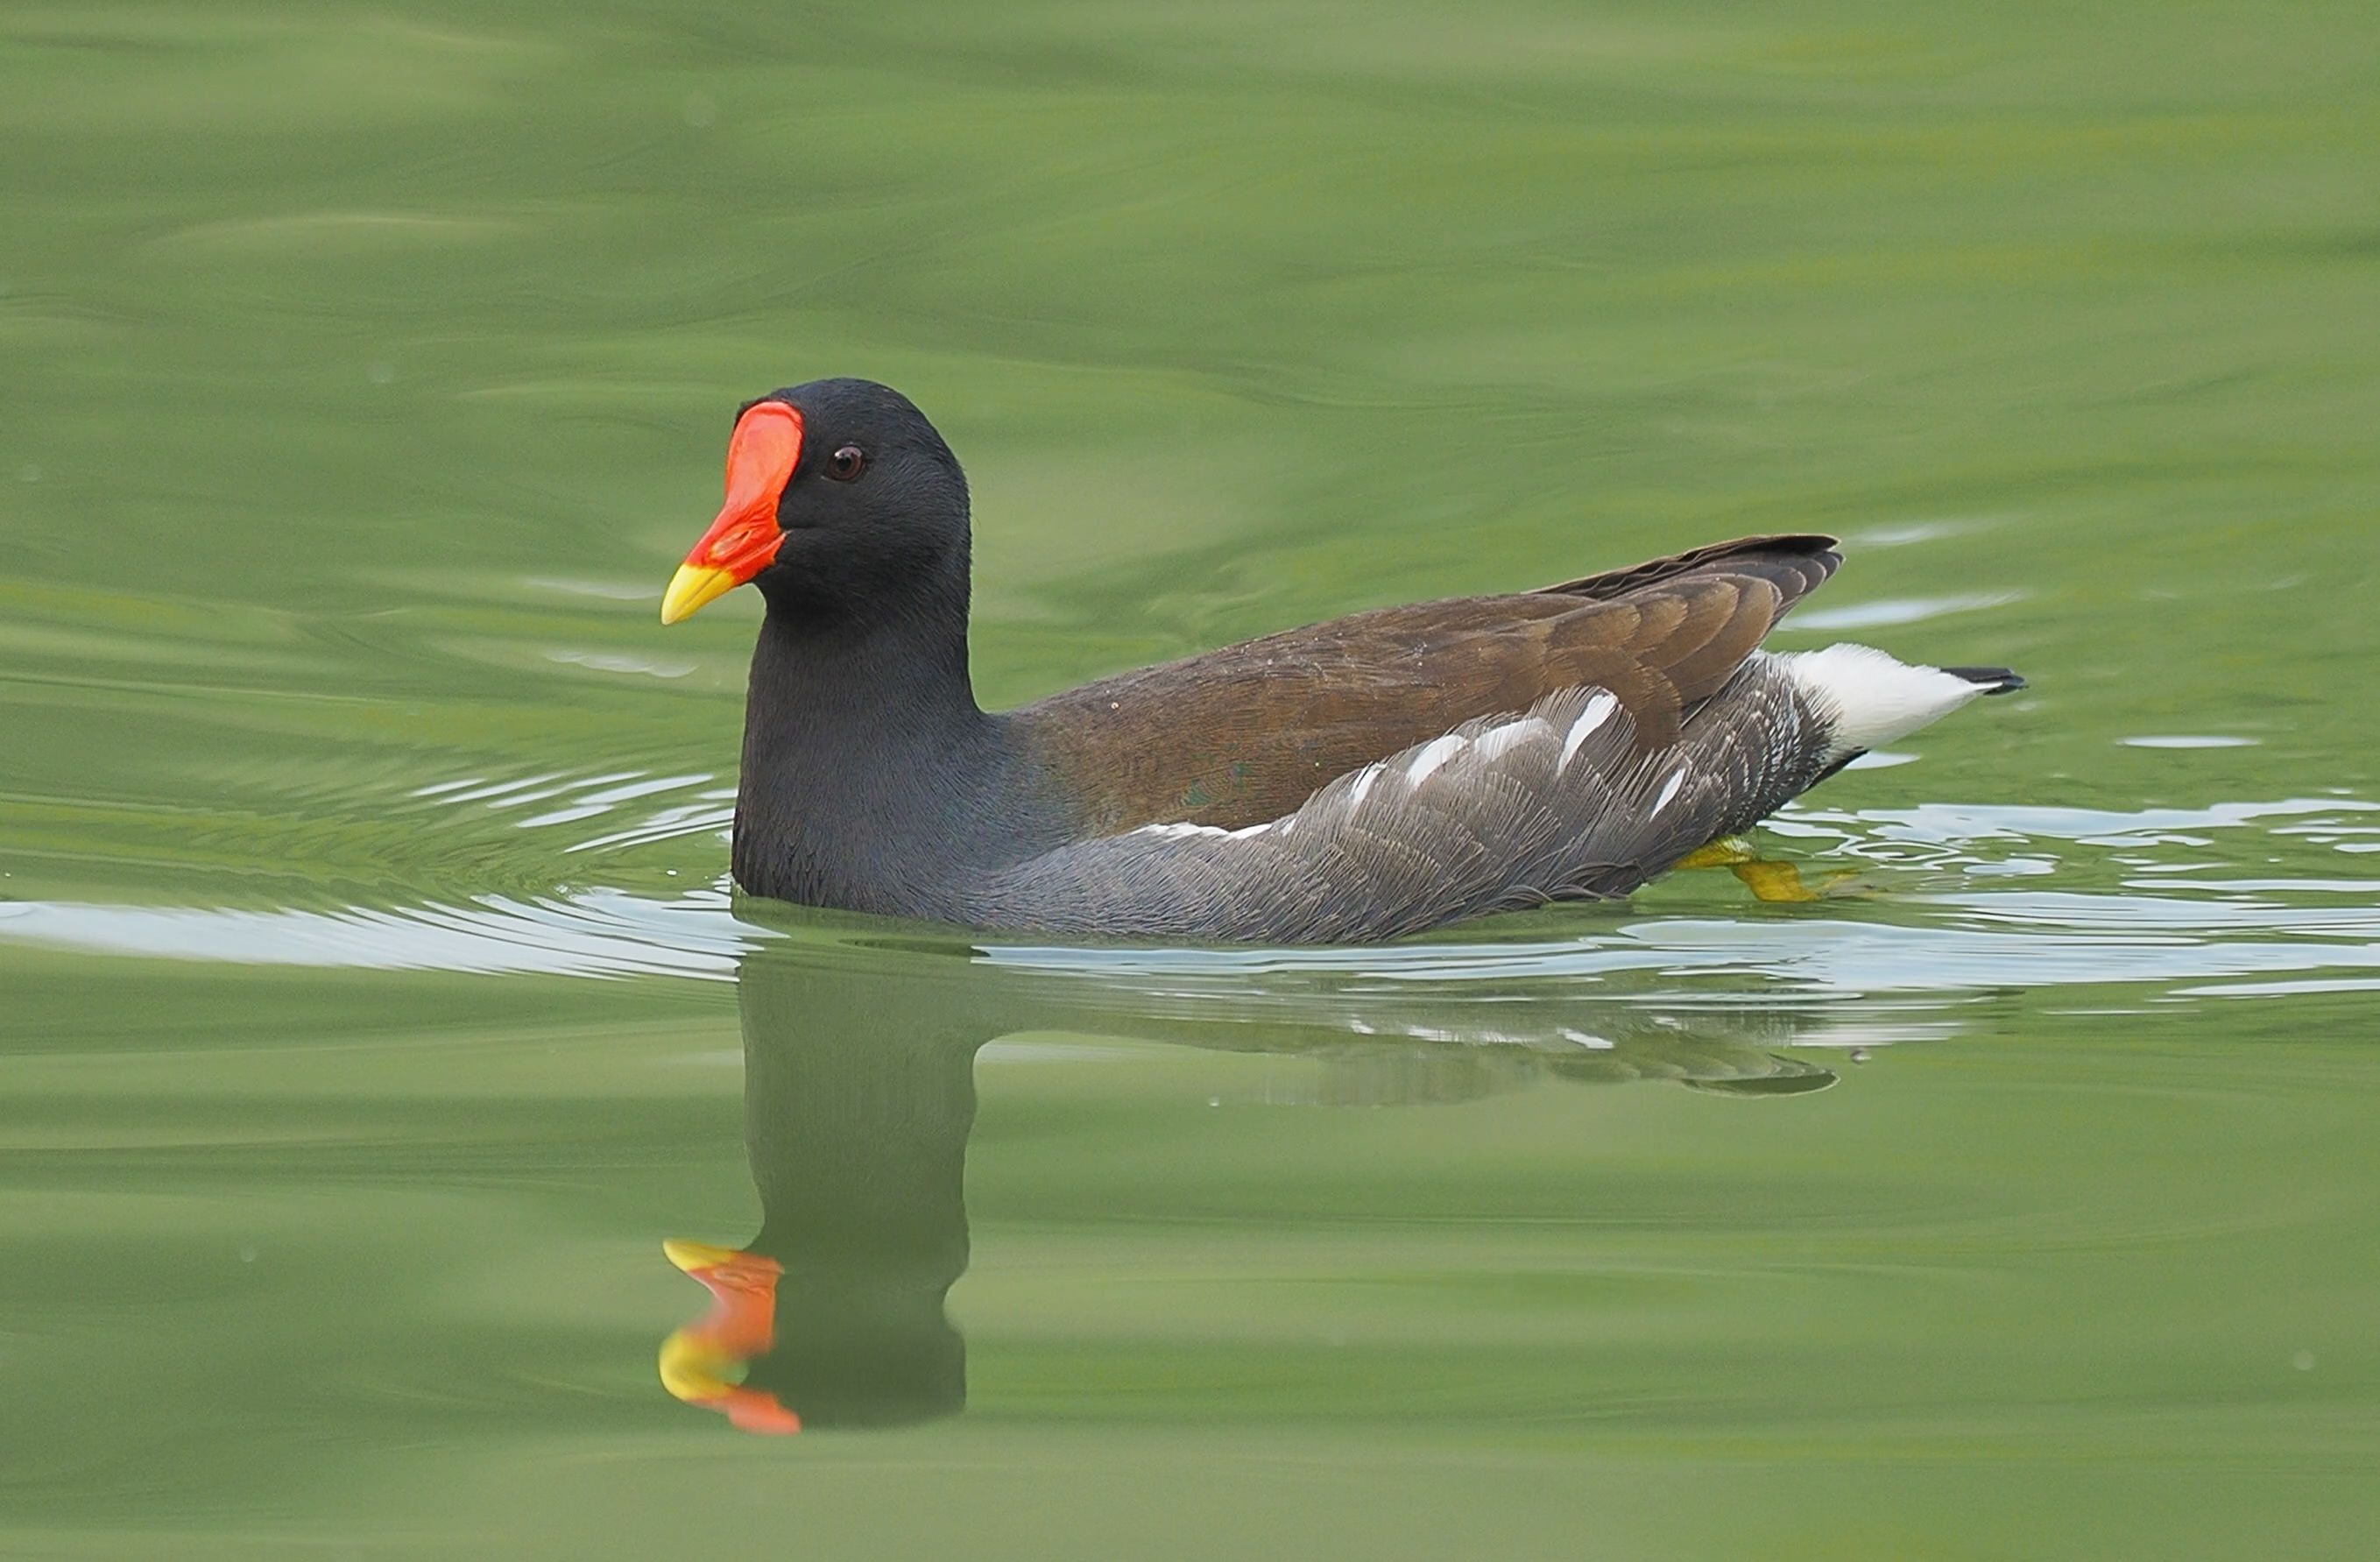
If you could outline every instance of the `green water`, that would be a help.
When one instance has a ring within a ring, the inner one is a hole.
[[[392,2],[376,7],[13,3],[0,18],[0,1550],[9,1556],[2368,1556],[2380,1514],[2380,30],[2369,6],[1408,6],[677,7]],[[1815,906],[1760,907],[1723,873],[1379,952],[976,948],[943,933],[735,905],[722,880],[750,594],[662,632],[659,588],[712,511],[728,420],[744,396],[820,373],[868,373],[912,392],[965,459],[978,494],[978,688],[998,701],[1366,604],[1548,580],[1751,530],[1839,530],[1851,563],[1779,643],[1855,637],[1915,659],[2016,664],[2034,680],[1815,793],[1765,839],[1836,893]],[[707,1294],[662,1256],[665,1238],[751,1249],[780,1264],[771,1348],[703,1358],[805,1421],[801,1436],[757,1435],[663,1390],[656,1362],[705,1349]]]

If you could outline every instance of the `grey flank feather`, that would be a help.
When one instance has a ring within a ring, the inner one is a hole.
[[[1524,713],[1481,718],[1327,784],[1291,815],[1235,832],[1192,824],[1159,825],[1062,847],[995,874],[969,897],[965,914],[977,925],[1034,928],[1061,933],[1281,943],[1366,942],[1415,934],[1457,918],[1561,899],[1622,896],[1714,838],[1743,829],[1818,779],[1826,739],[1775,659],[1755,653],[1719,692],[1690,714],[1676,744],[1641,751],[1633,721],[1609,692],[1590,687],[1557,690]]]

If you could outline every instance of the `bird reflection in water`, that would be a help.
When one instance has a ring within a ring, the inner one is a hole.
[[[664,1341],[659,1369],[668,1392],[756,1434],[910,1425],[961,1413],[966,1397],[965,1343],[946,1314],[944,1299],[969,1262],[964,1158],[976,1108],[975,1057],[987,1042],[1025,1031],[1107,1035],[1316,1059],[1319,1104],[1418,1104],[1471,1101],[1553,1080],[1579,1083],[1665,1080],[1734,1095],[1798,1095],[1835,1082],[1829,1069],[1769,1049],[1814,1041],[1841,1043],[1834,1010],[1737,1004],[1719,1009],[1556,995],[1524,1004],[1486,1001],[1479,981],[1407,983],[1386,995],[1354,969],[1180,970],[1087,964],[1063,970],[965,946],[879,945],[809,937],[772,942],[746,956],[738,971],[747,1154],[763,1213],[761,1230],[741,1250],[675,1239],[663,1245],[669,1260],[711,1292],[711,1309]]]

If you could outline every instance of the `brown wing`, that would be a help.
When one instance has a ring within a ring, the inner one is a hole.
[[[1718,691],[1784,614],[1840,564],[1831,537],[1795,535],[1742,539],[1526,593],[1452,599],[1378,610],[1277,634],[1079,687],[1015,713],[1020,727],[1083,801],[1087,831],[1108,835],[1152,823],[1188,822],[1232,829],[1282,816],[1331,779],[1485,714],[1521,711],[1557,689],[1591,685],[1610,690],[1633,716],[1642,746],[1672,743],[1687,713]]]

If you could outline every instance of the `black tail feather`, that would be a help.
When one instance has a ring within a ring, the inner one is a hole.
[[[2010,668],[1991,666],[1949,666],[1938,669],[1973,683],[1986,686],[1983,691],[1987,695],[1996,695],[2025,689],[2028,686],[2026,679]]]

